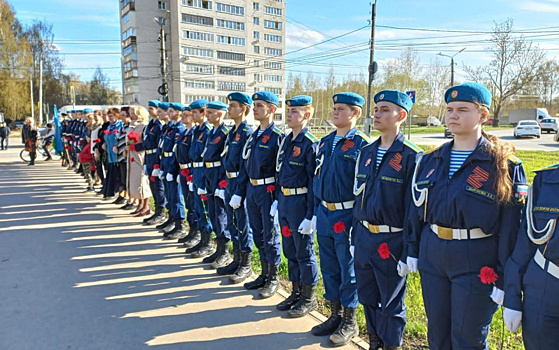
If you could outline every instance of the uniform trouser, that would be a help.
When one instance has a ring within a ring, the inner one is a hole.
[[[522,329],[524,345],[527,350],[553,350],[558,348],[559,340],[559,279],[550,274],[545,271],[532,259],[527,268],[523,281],[523,289],[524,293],[522,323]]]
[[[481,282],[479,275],[481,268],[485,266],[495,267],[497,263],[498,236],[495,235],[487,238],[466,240],[444,240],[440,238],[430,229],[429,225],[425,225],[422,231],[421,237],[418,268],[421,276],[421,282],[426,313],[428,320],[428,340],[431,349],[445,350],[468,349],[488,349],[487,338],[491,321],[497,307],[490,297],[493,286]]]
[[[183,200],[181,185],[176,181],[176,177],[171,181],[165,180],[167,184],[166,187],[168,191],[167,194],[167,198],[169,205],[169,218],[172,220],[185,220],[185,211],[184,198]]]
[[[0,135],[0,148],[2,148],[6,150],[8,149],[9,136],[5,137],[1,137]]]
[[[104,197],[113,197],[118,190],[118,186],[120,182],[120,168],[118,163],[109,163],[107,173],[106,180],[103,189],[103,193]]]
[[[282,247],[283,253],[288,261],[288,272],[289,280],[293,282],[300,282],[306,285],[316,285],[318,281],[318,266],[316,256],[314,250],[314,232],[304,235],[298,232],[299,226],[304,219],[307,212],[307,195],[301,195],[285,196],[279,192],[278,199],[278,211],[279,219],[282,235]],[[289,233],[284,234],[284,227],[289,227]]]
[[[208,200],[207,202],[209,217],[218,242],[228,242],[231,240],[231,236],[229,230],[227,226],[227,214],[226,214],[224,201],[220,198],[213,194],[207,194]]]
[[[339,300],[344,307],[356,308],[359,304],[357,294],[354,264],[354,260],[350,251],[350,244],[349,231],[351,227],[353,218],[353,214],[351,209],[343,210],[330,211],[322,205],[319,205],[316,212],[317,220],[317,238],[319,246],[320,266],[323,278],[325,290],[324,298],[334,302]],[[333,228],[335,223],[342,221],[346,228],[344,232],[336,233]]]
[[[194,193],[189,190],[188,184],[186,180],[186,177],[181,175],[180,177],[180,181],[183,197],[185,204],[185,208],[187,211],[186,215],[186,219],[188,223],[191,228],[197,228],[197,216],[194,207]]]
[[[406,320],[406,308],[404,302],[406,287],[406,279],[399,276],[397,270],[397,262],[392,256],[383,260],[378,253],[378,249],[381,243],[387,243],[391,253],[397,259],[401,256],[403,249],[403,233],[384,233],[374,234],[357,222],[352,233],[355,238],[355,269],[358,297],[360,302],[364,307],[368,333],[378,335],[387,346],[401,346]]]
[[[156,208],[165,208],[167,203],[166,202],[164,182],[157,176],[151,176],[151,174],[153,171],[153,166],[151,167],[148,166],[147,169],[150,176],[150,187],[154,199],[154,203]]]
[[[227,214],[228,227],[234,247],[238,247],[241,251],[248,252],[252,252],[253,246],[253,234],[251,228],[247,219],[248,215],[246,208],[243,201],[238,209],[234,209],[228,204],[233,194],[226,191],[226,200],[225,207]],[[231,178],[229,182],[233,181]]]
[[[281,261],[281,247],[279,233],[274,229],[273,219],[270,215],[270,210],[274,199],[271,193],[267,193],[267,185],[254,186],[248,183],[247,188],[246,208],[247,207],[249,221],[253,234],[254,241],[259,251],[261,260],[265,260],[271,265],[278,266]]]
[[[200,231],[206,233],[211,233],[213,230],[211,223],[209,219],[208,209],[208,205],[207,201],[202,201],[201,196],[197,194],[198,187],[197,183],[204,183],[204,168],[196,168],[191,170],[194,178],[194,205],[198,220],[197,224]],[[205,196],[208,197],[208,195]]]

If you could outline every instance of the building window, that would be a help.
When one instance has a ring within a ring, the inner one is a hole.
[[[217,42],[220,43],[239,46],[244,46],[245,44],[245,39],[243,38],[229,36],[217,35]]]
[[[260,10],[259,9],[259,3],[255,2],[253,4],[253,9],[256,11]]]
[[[136,46],[134,45],[130,45],[123,49],[123,56],[125,57],[130,55],[131,54],[136,52]]]
[[[266,61],[264,62],[264,66],[266,69],[281,70],[282,68],[282,63],[278,62],[273,62]]]
[[[282,41],[282,36],[278,35],[266,34],[264,34],[264,38],[266,41],[273,42],[281,43]]]
[[[209,17],[194,15],[188,14],[184,14],[183,12],[182,17],[182,22],[184,23],[199,24],[197,25],[213,26],[213,18]]]
[[[182,0],[182,4],[185,6],[193,7],[211,10],[212,8],[212,1],[200,0]]]
[[[185,87],[188,88],[207,89],[214,89],[215,85],[214,81],[194,80],[185,80]]]
[[[244,15],[244,7],[231,5],[228,4],[216,3],[216,9],[218,12],[222,12],[227,13],[238,15]]]
[[[230,20],[216,19],[216,26],[219,27],[236,30],[244,30],[245,28],[245,24],[241,22],[231,21]]]
[[[124,15],[122,19],[124,25],[125,24],[130,20],[130,13],[126,13],[128,14]]]
[[[122,33],[122,39],[123,41],[132,36],[135,36],[136,34],[135,28],[133,27],[129,28],[129,29]]]
[[[258,46],[253,46],[254,50],[254,54],[255,53],[259,54],[260,52],[260,47]]]
[[[275,122],[276,121],[282,121],[283,119],[283,117],[281,113],[275,113],[273,118]]]
[[[280,95],[282,94],[282,89],[280,88],[264,87],[263,89],[271,92],[279,96]]]
[[[213,75],[214,73],[214,66],[212,65],[206,65],[194,64],[186,63],[188,64],[184,64],[186,73],[191,73],[206,74]]]
[[[282,82],[282,80],[283,80],[281,75],[264,75],[264,79],[265,81],[274,82]]]
[[[214,96],[208,95],[191,95],[187,94],[186,96],[185,94],[185,102],[189,104],[190,103],[196,100],[203,99],[205,99],[211,101],[214,99]]]
[[[158,1],[158,8],[161,10],[166,10],[166,3],[163,1]]]
[[[259,18],[258,17],[254,17],[253,19],[253,23],[256,25],[259,25]]]
[[[253,34],[253,38],[255,39],[259,39],[259,33],[258,31],[254,31]]]
[[[218,67],[219,71],[219,74],[225,75],[240,76],[245,76],[245,68],[241,68],[229,67],[220,66]]]
[[[244,92],[246,89],[246,85],[245,83],[235,82],[225,82],[219,81],[218,84],[218,90],[223,91],[235,91]]]
[[[183,38],[188,39],[203,41],[209,42],[213,42],[214,40],[214,34],[202,32],[193,31],[187,30],[183,30]]]
[[[274,7],[266,6],[265,7],[265,13],[268,14],[275,16],[282,16],[283,13],[282,9]]]
[[[254,75],[254,81],[257,82],[261,82],[260,74],[256,73]]]
[[[259,60],[254,60],[254,65],[255,67],[259,67]]]
[[[280,56],[282,55],[282,51],[281,49],[271,48],[266,47],[264,50],[264,53],[267,55],[276,56]]]
[[[281,30],[282,28],[282,22],[272,21],[268,20],[264,20],[264,27],[268,28],[273,29]]]
[[[214,57],[213,50],[209,49],[203,49],[187,47],[183,47],[183,54],[189,56],[209,57]]]
[[[221,51],[217,51],[217,58],[220,59],[230,60],[239,61],[245,61],[245,54],[229,52]]]

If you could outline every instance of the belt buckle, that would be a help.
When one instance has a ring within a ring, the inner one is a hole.
[[[258,186],[258,181],[254,179],[252,179],[250,180],[252,185],[254,186]]]
[[[452,240],[453,238],[453,229],[451,228],[449,228],[438,226],[438,234],[439,238],[446,240]]]
[[[206,162],[205,164],[206,168],[210,168],[211,166],[211,162]]]
[[[368,227],[369,231],[374,234],[379,234],[380,232],[378,225],[369,224]]]
[[[283,188],[282,186],[282,191],[283,195],[288,196],[290,195],[290,192],[288,188]]]
[[[335,203],[326,203],[326,206],[329,211],[334,211],[336,210],[336,206]]]

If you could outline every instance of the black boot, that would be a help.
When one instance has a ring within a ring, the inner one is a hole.
[[[184,219],[180,219],[175,221],[175,227],[172,231],[168,232],[168,235],[163,237],[168,240],[173,240],[180,239],[186,236],[187,234]]]
[[[211,269],[216,269],[224,267],[228,265],[231,261],[231,256],[229,252],[229,241],[225,242],[225,241],[221,243],[223,247],[221,251],[215,260],[211,265]]]
[[[264,299],[269,298],[274,295],[277,291],[279,287],[279,283],[278,268],[279,266],[274,265],[270,265],[269,267],[269,271],[267,280],[265,285],[261,291],[259,295],[260,295],[260,297]]]
[[[269,269],[268,268],[269,266],[266,260],[261,260],[262,272],[254,281],[245,283],[244,286],[246,289],[251,290],[257,289],[261,288],[265,286],[268,274]]]
[[[380,350],[387,349],[389,348],[385,348],[384,345],[383,341],[379,338],[377,334],[370,334],[369,337],[370,350]]]
[[[216,243],[217,246],[215,251],[210,255],[205,257],[202,261],[202,263],[210,264],[214,262],[221,253],[221,252],[224,248],[224,243],[219,240],[217,240]]]
[[[178,240],[178,243],[184,243],[191,238],[194,234],[196,230],[196,227],[189,224],[189,228],[188,233],[187,235]]]
[[[243,282],[247,278],[251,276],[253,272],[251,265],[251,252],[240,251],[240,261],[239,265],[237,269],[233,275],[229,276],[230,283],[237,284]]]
[[[318,305],[314,291],[315,286],[307,285],[302,285],[301,296],[298,302],[288,311],[289,317],[295,318],[302,317],[306,315],[311,311],[317,308]]]
[[[311,333],[316,336],[322,336],[329,335],[335,332],[338,327],[341,323],[342,319],[342,309],[340,301],[329,301],[330,306],[332,313],[330,317],[324,322],[312,328]]]
[[[195,228],[193,231],[193,235],[185,240],[184,244],[183,242],[184,247],[189,248],[193,248],[199,245],[201,241],[201,231]],[[187,248],[186,253],[190,253]],[[192,251],[192,252],[196,250],[197,250],[197,248],[193,250]]]
[[[164,233],[163,237],[166,237],[169,233],[171,231],[175,228],[175,225],[176,221],[174,220],[170,220],[169,224],[162,229],[163,233]]]
[[[198,243],[191,247],[186,249],[185,252],[185,253],[189,254],[199,250],[202,246],[204,243],[202,238],[204,235],[204,233],[198,230],[199,238]],[[186,243],[185,244],[186,246]]]
[[[343,307],[343,316],[342,321],[340,325],[333,334],[329,337],[329,345],[334,347],[338,347],[346,345],[351,341],[351,339],[359,334],[359,331],[356,318],[356,308]]]
[[[160,224],[155,227],[156,229],[161,230],[172,222],[172,221],[171,217],[168,217],[167,220]]]
[[[155,213],[149,220],[145,221],[147,225],[159,225],[165,222],[166,218],[165,211],[163,207],[157,207]]]
[[[148,217],[143,219],[143,224],[146,224],[151,220],[158,215],[159,215],[162,210],[162,208],[156,207],[155,210],[154,214]]]
[[[293,305],[297,304],[300,298],[301,292],[300,287],[301,289],[301,285],[299,281],[293,281],[292,284],[292,292],[290,296],[286,299],[280,303],[276,305],[276,309],[280,310],[281,311],[285,311],[290,310]]]
[[[201,258],[210,255],[212,255],[214,252],[213,246],[211,242],[211,232],[207,232],[209,233],[204,233],[202,234],[200,248],[196,251],[192,253],[191,258]]]
[[[227,265],[222,267],[218,267],[216,271],[218,275],[230,275],[234,273],[236,271],[240,264],[241,258],[241,253],[240,248],[233,246],[233,260]]]

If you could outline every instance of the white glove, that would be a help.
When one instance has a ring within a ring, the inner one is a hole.
[[[523,312],[510,309],[509,309],[505,307],[503,313],[503,315],[504,321],[508,330],[512,332],[516,332],[519,328],[521,324],[522,318],[522,313]]]
[[[147,174],[147,165],[144,165],[143,169],[143,173],[146,174]]]
[[[164,172],[160,171],[159,174],[159,176],[157,176],[161,179],[159,180],[163,180],[165,177]]]
[[[216,196],[220,198],[225,201],[225,190],[216,190]]]
[[[406,264],[408,269],[408,273],[411,272],[417,272],[418,270],[418,258],[408,257],[406,259]]]
[[[316,225],[317,219],[316,215],[312,217],[311,222],[311,229],[313,232],[316,231]]]
[[[503,304],[504,296],[504,291],[494,286],[492,292],[490,296],[491,298],[496,304],[501,305]]]
[[[180,183],[180,175],[181,174],[177,175],[176,182],[179,183]]]
[[[151,176],[158,177],[160,176],[160,170],[158,169],[153,169],[152,174],[151,172]]]
[[[351,256],[354,257],[355,251],[355,246],[351,245],[350,246],[349,248]]]
[[[207,194],[206,190],[201,188],[198,188],[197,190],[197,194],[199,195],[203,195]]]
[[[410,269],[407,264],[403,263],[402,261],[398,261],[397,269],[399,277],[405,277],[410,271]]]
[[[279,201],[275,200],[274,201],[271,206],[270,212],[270,216],[275,216],[277,212],[278,202]]]
[[[169,183],[170,182],[174,181],[174,178],[172,174],[168,173],[167,172],[166,179]]]
[[[312,221],[305,218],[301,223],[298,229],[299,233],[300,233],[303,235],[310,235],[312,232]]]
[[[188,182],[188,187],[190,192],[194,192],[194,186],[192,182],[190,182],[189,184]]]
[[[229,205],[234,209],[238,209],[241,205],[242,199],[243,198],[237,195],[233,195],[229,203]]]
[[[177,144],[176,143],[173,147],[172,152],[175,153],[177,148]]]

